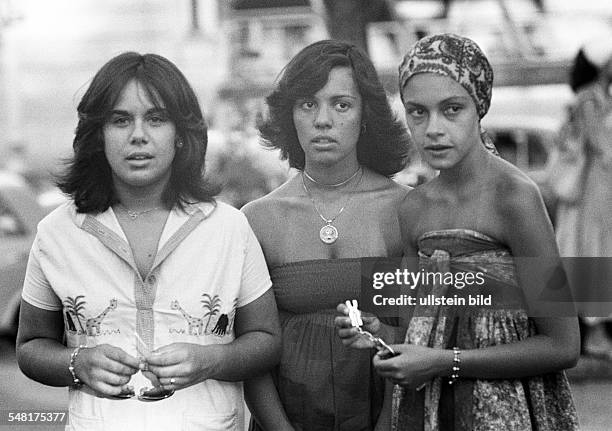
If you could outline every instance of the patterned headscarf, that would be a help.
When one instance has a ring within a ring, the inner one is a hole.
[[[399,82],[400,94],[406,83],[414,74],[430,72],[450,77],[465,88],[475,103],[480,119],[487,113],[491,101],[493,81],[493,71],[485,55],[475,42],[462,36],[446,33],[448,34],[437,34],[420,39],[412,48],[404,58],[399,68]]]

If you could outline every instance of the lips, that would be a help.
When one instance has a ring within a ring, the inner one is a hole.
[[[127,156],[125,160],[134,161],[142,161],[152,159],[153,157],[150,153],[140,152],[136,152],[138,153],[133,153]]]
[[[329,136],[326,136],[323,135],[319,136],[315,136],[311,141],[312,143],[319,144],[327,144],[336,143],[336,140]]]
[[[428,146],[425,146],[424,149],[430,151],[441,151],[449,149],[453,148],[451,147],[453,146],[437,145],[432,145]]]

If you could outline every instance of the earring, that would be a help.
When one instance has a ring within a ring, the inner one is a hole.
[[[363,135],[366,131],[367,130],[366,123],[362,123],[361,128],[361,132]]]
[[[179,149],[183,147],[183,143],[182,140],[178,140],[175,145],[177,146],[175,147]]]

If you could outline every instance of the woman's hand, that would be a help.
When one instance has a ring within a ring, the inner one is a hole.
[[[378,354],[373,357],[373,365],[379,375],[389,380],[394,384],[396,384],[413,389],[418,389],[424,384],[436,377],[440,376],[449,375],[453,364],[453,351],[449,350],[435,349],[421,346],[405,344],[391,346],[399,355],[386,359],[382,359]]]
[[[366,337],[360,335],[356,327],[353,327],[351,321],[348,308],[345,304],[342,303],[337,306],[337,311],[343,314],[342,316],[337,316],[334,321],[338,335],[342,339],[342,343],[346,346],[359,349],[367,349],[375,347],[373,342]],[[361,316],[363,323],[362,328],[375,336],[381,336],[382,324],[376,316],[362,314]]]
[[[163,388],[167,390],[175,390],[184,388],[201,382],[213,376],[217,371],[222,358],[217,345],[212,345],[204,346],[191,343],[174,343],[157,349],[145,358],[148,365],[148,371],[154,374]]]
[[[116,396],[122,393],[129,392],[127,385],[132,375],[139,371],[139,360],[117,347],[107,344],[103,344],[98,346],[89,348],[84,348],[80,350],[74,364],[76,376],[85,384],[102,395],[107,396]]]

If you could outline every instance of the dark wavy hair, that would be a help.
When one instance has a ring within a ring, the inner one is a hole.
[[[599,70],[586,56],[582,48],[581,48],[576,55],[572,64],[569,75],[569,84],[574,93],[576,93],[583,87],[591,83],[597,79],[599,74]]]
[[[167,208],[176,205],[182,207],[192,201],[213,201],[217,188],[204,180],[204,163],[207,146],[207,128],[196,95],[181,71],[169,60],[159,55],[128,52],[112,58],[97,72],[78,106],[78,122],[73,143],[74,155],[67,163],[67,170],[57,180],[58,187],[73,198],[78,212],[85,213],[106,211],[117,199],[112,180],[111,169],[104,151],[103,128],[124,87],[133,79],[142,85],[151,101],[158,107],[164,107],[176,128],[177,140],[183,143],[182,147],[177,149],[172,165],[170,180],[162,198]]]
[[[357,155],[359,163],[386,176],[390,176],[402,170],[408,161],[409,136],[403,124],[399,122],[391,109],[385,92],[371,61],[364,52],[355,46],[344,42],[333,40],[323,40],[311,44],[298,53],[282,71],[275,90],[266,98],[269,109],[269,117],[259,128],[265,146],[281,149],[281,157],[288,160],[291,167],[304,170],[305,156],[299,142],[293,119],[293,110],[297,100],[306,97],[310,97],[326,85],[331,70],[336,67],[350,67],[357,87],[362,98],[362,123],[365,127],[357,142]]]

